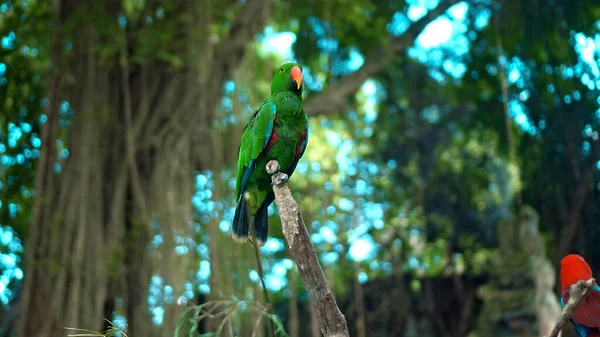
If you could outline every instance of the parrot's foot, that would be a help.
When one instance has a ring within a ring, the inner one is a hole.
[[[271,160],[267,163],[266,168],[266,170],[269,175],[273,175],[279,172],[280,168],[280,167],[279,163],[275,160]]]
[[[288,179],[289,179],[288,175],[282,172],[279,172],[277,175],[272,177],[272,181],[271,185],[274,186],[278,186],[287,183]]]
[[[281,185],[287,182],[289,178],[287,174],[280,172],[280,168],[279,163],[275,160],[271,160],[267,163],[266,168],[266,170],[269,175],[271,175],[271,179],[272,181],[271,185],[276,186]]]

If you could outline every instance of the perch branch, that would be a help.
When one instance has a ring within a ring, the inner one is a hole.
[[[552,331],[547,337],[558,337],[561,330],[567,323],[575,313],[578,307],[582,301],[588,294],[592,288],[595,283],[595,279],[591,279],[586,281],[580,280],[576,284],[572,285],[569,291],[570,297]]]
[[[338,307],[333,294],[328,284],[320,264],[314,247],[311,242],[297,202],[293,198],[290,190],[286,183],[288,178],[286,174],[279,171],[279,163],[275,160],[270,160],[266,166],[267,173],[271,175],[276,204],[279,211],[283,229],[283,233],[309,295],[312,307],[324,337],[348,337],[349,333],[346,320]]]

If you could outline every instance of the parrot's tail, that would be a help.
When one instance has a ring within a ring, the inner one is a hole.
[[[249,216],[244,196],[242,196],[239,201],[236,208],[234,215],[232,226],[232,237],[235,241],[239,243],[243,243],[248,240],[249,224]]]
[[[259,247],[263,246],[267,240],[268,236],[268,206],[272,203],[273,199],[270,192],[267,198],[263,203],[254,216],[254,237],[256,238],[256,242]]]

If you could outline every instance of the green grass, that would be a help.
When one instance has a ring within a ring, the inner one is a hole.
[[[64,327],[63,329],[70,331],[71,333],[66,336],[71,337],[115,337],[120,335],[122,337],[129,337],[126,332],[115,326],[113,322],[105,318],[104,320],[108,322],[109,326],[107,328],[104,332],[98,332],[90,330],[85,329]]]
[[[227,300],[211,301],[198,305],[189,302],[184,304],[186,307],[179,319],[174,333],[174,337],[219,337],[238,320],[241,314],[242,308],[248,309],[252,313],[258,313],[259,317],[254,324],[251,335],[255,336],[258,331],[263,328],[263,321],[273,323],[274,329],[273,333],[266,336],[277,337],[290,337],[285,331],[281,319],[276,315],[270,313],[266,306],[257,302],[249,301],[244,301],[234,298]],[[105,318],[104,320],[109,324],[104,332],[100,332],[78,328],[64,327],[63,329],[68,331],[67,337],[134,337],[127,335],[127,327],[124,331],[119,328],[111,321]],[[216,331],[200,335],[196,333],[199,323],[206,319],[214,320],[218,323]],[[232,331],[231,336],[236,336]]]

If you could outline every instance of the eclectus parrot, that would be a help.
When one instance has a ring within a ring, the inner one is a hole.
[[[302,92],[303,86],[302,67],[295,63],[286,63],[276,70],[271,86],[271,95],[254,113],[244,128],[238,153],[238,165],[236,177],[236,198],[237,204],[232,225],[232,238],[240,243],[248,241],[250,216],[253,216],[254,228],[252,236],[256,238],[257,245],[262,246],[266,242],[268,234],[268,207],[274,199],[270,175],[266,171],[266,164],[271,160],[277,160],[280,165],[280,171],[291,177],[300,159],[304,154],[308,140],[308,118],[303,109]]]
[[[600,287],[595,283],[589,294],[582,301],[571,319],[574,328],[580,337],[600,337]],[[564,257],[561,261],[560,282],[561,280],[561,291],[562,295],[560,300],[563,309],[568,302],[570,286],[576,283],[580,280],[586,281],[592,278],[592,272],[589,266],[581,256],[576,254],[571,254]]]

